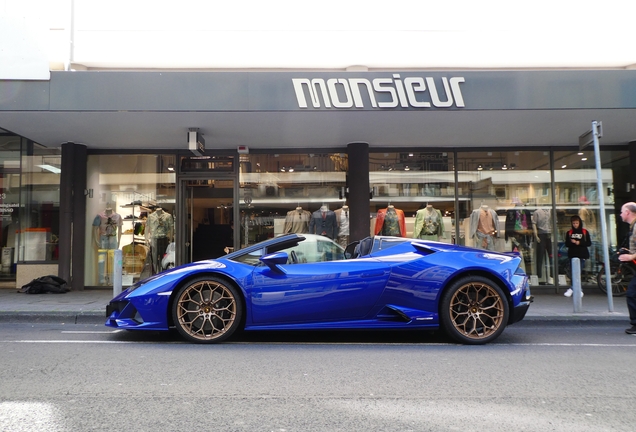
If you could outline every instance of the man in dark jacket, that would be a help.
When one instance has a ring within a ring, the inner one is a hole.
[[[629,232],[629,252],[619,255],[619,260],[623,262],[632,261],[636,259],[636,202],[628,202],[622,206],[620,215],[622,220],[630,225]],[[631,327],[625,330],[626,334],[636,335],[636,278],[632,278],[628,286],[626,297],[626,301],[629,313]]]

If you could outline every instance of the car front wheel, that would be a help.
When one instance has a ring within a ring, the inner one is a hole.
[[[443,330],[453,339],[463,344],[483,344],[493,341],[502,333],[508,321],[509,315],[509,306],[505,295],[500,287],[492,281],[483,277],[474,276],[463,278],[453,283],[443,294],[441,306],[441,322]]]
[[[179,333],[187,340],[198,343],[216,343],[226,340],[235,332],[241,323],[242,313],[242,306],[240,294],[234,286],[222,279],[211,277],[203,277],[190,282],[179,289],[173,303],[172,311],[173,321]]]

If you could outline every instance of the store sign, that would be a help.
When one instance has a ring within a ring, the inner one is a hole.
[[[333,107],[342,109],[355,108],[412,108],[448,108],[452,107],[461,108],[465,106],[460,84],[465,82],[464,77],[442,77],[438,82],[432,77],[406,77],[402,79],[399,74],[393,74],[392,77],[370,79],[360,78],[334,78],[325,80],[321,78],[293,78],[292,81],[299,108],[308,108],[310,102],[313,108],[329,108]],[[444,91],[440,97],[441,86]]]

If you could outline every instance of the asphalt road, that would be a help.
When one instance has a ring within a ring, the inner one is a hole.
[[[0,431],[190,431],[514,431],[631,431],[636,429],[634,362],[636,355],[636,337],[624,335],[624,325],[615,322],[577,323],[521,323],[508,328],[495,343],[485,346],[460,346],[432,333],[252,334],[233,342],[211,346],[185,344],[175,334],[131,333],[94,325],[26,324],[0,324]]]

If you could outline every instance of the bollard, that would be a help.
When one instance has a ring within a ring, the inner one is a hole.
[[[113,279],[112,277],[113,283],[113,297],[115,297],[122,292],[122,271],[123,265],[122,250],[116,249],[114,252]]]
[[[571,258],[571,264],[572,288],[573,292],[572,299],[573,297],[574,312],[579,314],[582,310],[582,299],[581,292],[582,294],[581,281],[581,267],[579,258]]]

